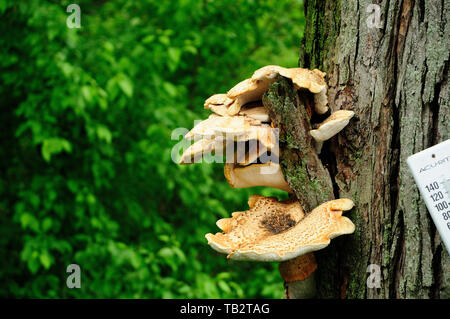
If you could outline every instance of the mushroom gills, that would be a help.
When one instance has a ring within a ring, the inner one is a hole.
[[[269,114],[268,113],[264,106],[260,105],[252,107],[248,106],[248,103],[245,107],[240,110],[238,114],[240,115],[244,115],[250,118],[261,121],[262,122],[270,122]]]
[[[226,163],[224,169],[224,174],[230,186],[234,188],[245,188],[261,186],[277,188],[289,192],[293,192],[289,185],[285,180],[279,164],[272,162],[268,162],[263,164],[253,164],[246,166],[239,166],[234,163]]]
[[[200,163],[201,159],[207,156],[212,155],[217,156],[226,155],[227,153],[224,154],[224,150],[227,150],[230,143],[221,136],[219,136],[212,138],[203,138],[197,141],[187,148],[183,153],[179,162],[181,164],[185,164]]]

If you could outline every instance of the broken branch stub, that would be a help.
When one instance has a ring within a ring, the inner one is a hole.
[[[332,182],[328,171],[322,164],[315,149],[315,143],[309,132],[312,129],[309,116],[304,104],[298,94],[292,83],[289,79],[279,76],[278,80],[269,86],[268,90],[263,96],[263,104],[267,111],[274,127],[279,129],[279,136],[280,148],[284,150],[280,155],[280,166],[287,182],[292,189],[303,208],[308,212],[322,203],[334,199]]]

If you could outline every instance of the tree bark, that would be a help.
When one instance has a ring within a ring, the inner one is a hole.
[[[317,153],[314,145],[314,141],[309,132],[312,128],[307,105],[306,105],[312,95],[304,92],[298,93],[289,79],[280,77],[276,82],[271,85],[268,91],[263,97],[263,104],[268,112],[271,119],[271,123],[279,130],[279,139],[280,147],[283,151],[280,154],[280,164],[286,180],[293,190],[297,198],[305,211],[309,212],[324,202],[333,199],[333,187],[329,172],[324,166]]]
[[[449,138],[450,115],[448,77],[450,27],[448,26],[450,2],[437,0],[344,1],[328,0],[310,0],[305,2],[306,27],[300,53],[299,66],[327,72],[329,106],[331,110],[348,109],[356,113],[356,118],[340,134],[324,144],[321,159],[329,173],[335,198],[348,197],[355,201],[355,208],[346,215],[356,224],[356,233],[332,240],[330,246],[316,253],[318,268],[316,272],[318,298],[450,298],[450,258],[437,232],[406,164],[407,157]],[[380,289],[367,284],[368,268],[372,263],[380,267]],[[375,14],[372,4],[380,5],[380,22],[377,26]],[[296,166],[288,158],[285,167]]]

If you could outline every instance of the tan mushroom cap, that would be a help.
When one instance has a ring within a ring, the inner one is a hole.
[[[235,101],[229,98],[228,98],[226,94],[215,94],[206,100],[204,104],[204,108],[209,109],[215,113],[222,116],[227,116],[228,114],[227,110],[228,110],[229,105],[230,105]]]
[[[194,126],[194,128],[185,135],[184,138],[190,140],[196,137],[201,137],[205,136],[210,137],[218,135],[223,135],[223,133],[236,134],[243,134],[248,131],[250,127],[255,120],[253,119],[249,119],[243,116],[219,116],[212,114],[209,118],[201,122]],[[257,123],[258,125],[261,123]]]
[[[197,141],[187,148],[183,153],[180,159],[179,164],[189,164],[196,163],[205,155],[209,154],[216,153],[222,150],[226,147],[226,140],[222,136],[218,136],[210,139],[208,138],[204,138]]]
[[[225,94],[216,94],[206,99],[208,100],[205,100],[204,106],[206,109],[210,107],[208,106],[215,105],[223,105],[227,106],[231,104],[234,101]]]
[[[223,136],[228,141],[232,141],[243,142],[251,140],[259,140],[268,150],[275,151],[278,145],[278,137],[275,130],[268,124],[263,124],[258,120],[245,116],[225,116],[223,117],[212,114],[209,118],[199,123],[183,137],[188,140],[196,138],[211,139],[217,136]]]
[[[340,110],[331,114],[325,121],[320,124],[318,128],[310,131],[311,136],[318,142],[322,142],[329,139],[338,133],[348,124],[350,119],[354,116],[354,112],[347,110]]]
[[[268,232],[267,227],[272,227],[271,223],[262,227],[261,221],[269,221],[275,213],[279,217],[291,221],[292,224],[296,223],[304,217],[304,211],[298,202],[290,200],[280,202],[274,197],[266,197],[259,195],[251,195],[248,200],[249,210],[242,212],[233,212],[231,218],[227,218],[219,219],[216,224],[225,233],[218,233],[214,235],[209,233],[205,236],[208,240],[208,244],[212,246],[216,251],[227,254],[231,254],[240,246],[248,242],[255,242],[262,238],[266,237]]]
[[[222,229],[224,233],[209,234],[205,236],[210,246],[218,252],[228,254],[228,258],[239,260],[266,261],[286,261],[311,252],[322,249],[329,245],[331,239],[344,234],[350,234],[354,232],[356,226],[347,218],[342,216],[342,212],[353,208],[353,202],[349,199],[339,199],[326,202],[316,208],[305,216],[303,210],[297,201],[285,201],[279,202],[276,198],[254,195],[249,198],[250,209],[246,211],[233,213],[231,218],[222,219],[217,222],[218,227]]]
[[[257,160],[260,156],[268,151],[268,148],[262,143],[261,143],[257,140],[252,140],[247,144],[249,145],[244,145],[244,147],[248,146],[248,149],[241,151],[238,147],[237,151],[236,162],[237,163],[241,165],[248,165],[256,162]],[[248,143],[243,143],[246,144]]]
[[[234,100],[233,104],[230,105],[228,109],[228,114],[233,115],[237,114],[244,105],[250,102],[261,100],[264,93],[268,90],[269,86],[274,80],[270,79],[254,80],[250,78],[242,81],[237,84],[231,89],[227,93],[228,97]]]
[[[263,95],[268,89],[270,84],[274,82],[278,74],[291,79],[296,89],[306,89],[314,94],[315,106],[316,113],[323,114],[328,110],[327,103],[327,85],[324,79],[325,73],[316,69],[312,70],[301,68],[286,68],[274,65],[268,65],[255,71],[251,78],[241,81],[232,88],[225,94],[216,94],[212,96],[205,101],[205,107],[220,115],[224,116],[226,111],[227,115],[232,116],[236,115],[245,104],[256,101],[261,100]]]
[[[227,163],[234,162],[243,165],[248,165],[254,162],[264,154],[265,156],[260,158],[265,162],[278,160],[279,152],[278,138],[269,124],[263,124],[259,126],[250,126],[242,131],[236,130],[229,132],[227,128],[224,130],[211,127],[203,128],[194,134],[193,130],[186,135],[187,139],[191,139],[195,136],[201,136],[201,139],[189,146],[183,153],[180,160],[179,164],[187,164],[198,163],[203,156],[211,154],[217,155],[218,152],[226,153]]]
[[[277,148],[278,144],[278,138],[274,130],[269,124],[263,124],[259,126],[252,126],[247,129],[243,134],[236,135],[235,140],[241,142],[253,140],[257,140],[262,144],[269,150],[273,151]]]
[[[241,167],[233,163],[226,163],[224,167],[224,174],[229,184],[232,188],[245,188],[261,186],[277,188],[288,192],[292,192],[292,190],[286,181],[279,165],[272,162],[261,164],[253,164]]]
[[[318,93],[326,89],[326,83],[324,80],[324,73],[316,69],[315,70],[311,70],[303,68],[286,68],[272,65],[256,70],[253,75],[251,79],[257,80],[261,80],[265,78],[275,80],[278,74],[287,78],[291,79],[296,89],[308,89],[312,93]]]
[[[267,111],[264,106],[255,106],[257,107],[253,107],[245,109],[241,109],[238,114],[240,115],[244,115],[250,118],[261,121],[262,122],[269,122],[270,120],[269,115]]]
[[[215,113],[221,116],[228,116],[228,107],[224,105],[218,104],[220,105],[213,105],[209,106],[209,109]]]
[[[312,70],[301,68],[280,68],[282,67],[272,68],[277,66],[268,66],[270,71],[271,70],[283,76],[291,79],[296,89],[307,89],[314,94],[314,105],[315,111],[319,114],[325,114],[328,110],[327,85],[324,79],[326,73],[323,72],[317,69]],[[261,72],[264,68],[261,69],[256,71],[252,78],[256,78],[266,72]],[[273,75],[270,76],[274,77]],[[266,71],[267,74],[267,68]]]

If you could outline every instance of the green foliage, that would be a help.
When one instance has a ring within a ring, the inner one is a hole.
[[[253,193],[283,195],[270,189],[231,190],[223,176],[223,164],[176,165],[171,158],[171,150],[180,139],[171,140],[171,132],[178,127],[192,128],[194,120],[205,118],[208,113],[203,107],[203,101],[212,94],[224,92],[238,81],[251,75],[253,70],[269,63],[296,67],[300,35],[304,24],[301,1],[199,1],[189,0],[167,1],[78,1],[81,8],[81,29],[69,29],[66,25],[68,1],[18,1],[0,0],[0,94],[1,98],[0,201],[0,283],[0,296],[60,298],[226,298],[281,297],[283,288],[276,264],[233,262],[214,252],[206,243],[204,234],[217,231],[216,220],[235,211],[246,209],[248,196]],[[81,289],[68,289],[66,267],[73,263],[79,264],[82,272]]]

